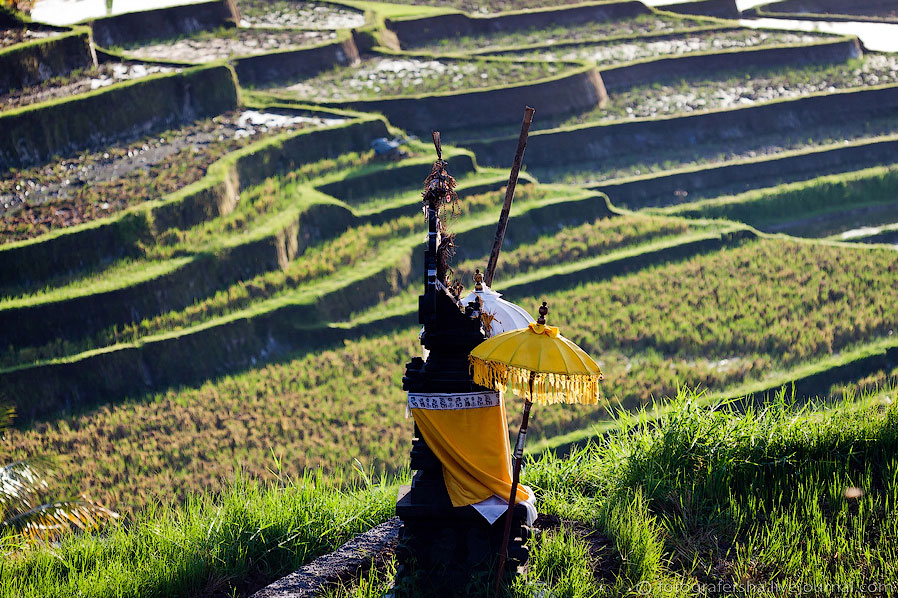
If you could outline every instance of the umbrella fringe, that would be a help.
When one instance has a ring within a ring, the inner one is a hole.
[[[533,395],[530,397],[530,370],[511,367],[506,364],[469,356],[470,367],[475,384],[512,393],[522,398],[529,398],[532,402],[545,405],[560,403],[594,405],[599,403],[599,383],[602,379],[602,375],[571,375],[560,373],[546,373],[536,372],[533,381]]]

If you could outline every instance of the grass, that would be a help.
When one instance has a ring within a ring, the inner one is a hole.
[[[393,512],[396,489],[385,484],[354,480],[342,489],[319,473],[277,483],[263,484],[238,476],[218,495],[194,496],[177,508],[156,506],[126,524],[107,527],[102,535],[66,537],[60,544],[4,556],[3,574],[0,578],[0,596],[45,598],[77,596],[158,597],[181,595],[245,595],[323,554],[332,550],[353,536],[387,519]],[[268,459],[273,468],[277,461]]]
[[[548,453],[529,458],[522,480],[536,490],[543,531],[533,540],[529,573],[517,579],[508,596],[522,597],[541,592],[570,597],[645,595],[662,596],[699,596],[719,587],[766,597],[808,586],[818,595],[839,595],[839,587],[880,587],[873,595],[890,595],[898,580],[892,561],[898,556],[898,529],[894,510],[898,493],[898,407],[893,386],[860,396],[850,396],[821,412],[818,405],[796,405],[784,393],[766,407],[737,409],[735,402],[702,407],[702,394],[683,389],[663,405],[666,416],[656,423],[641,413],[616,416],[611,433],[566,457]],[[339,490],[316,474],[268,485],[239,477],[214,498],[207,494],[174,508],[158,507],[100,534],[69,537],[57,546],[39,546],[5,559],[0,591],[3,596],[149,596],[247,593],[385,519],[393,512],[395,485],[361,482]],[[377,596],[390,583],[396,562],[389,560],[380,569],[363,573],[361,581],[330,590],[329,596]]]
[[[763,596],[783,595],[770,584],[779,583],[781,588],[868,583],[896,584],[895,569],[888,564],[898,548],[894,511],[898,465],[893,453],[898,442],[898,414],[893,399],[883,405],[863,396],[859,405],[851,401],[823,418],[782,398],[762,409],[750,408],[741,413],[724,404],[713,410],[699,408],[700,396],[684,390],[673,403],[668,415],[656,424],[639,417],[623,417],[618,428],[607,437],[563,459],[548,454],[529,465],[526,477],[542,498],[541,510],[594,525],[611,539],[625,563],[617,577],[617,588],[605,588],[599,595],[619,595],[643,587],[652,595],[701,595],[700,590],[719,582],[731,585],[737,594],[754,590]],[[861,498],[847,498],[847,488],[861,488]],[[831,595],[839,593],[830,589],[817,594]]]

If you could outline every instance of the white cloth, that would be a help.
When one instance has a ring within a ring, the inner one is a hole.
[[[460,301],[465,306],[477,297],[481,299],[484,313],[492,316],[487,333],[487,337],[495,336],[503,332],[527,327],[534,319],[528,312],[519,306],[502,299],[500,294],[483,285],[483,289],[479,291],[473,291]]]
[[[502,498],[494,494],[494,495],[478,503],[472,505],[487,521],[491,525],[508,511],[508,502],[506,498]],[[522,501],[517,504],[523,504],[527,510],[527,526],[532,525],[537,517],[537,511],[531,499],[527,501]],[[536,496],[528,486],[522,486],[528,493],[531,497]]]

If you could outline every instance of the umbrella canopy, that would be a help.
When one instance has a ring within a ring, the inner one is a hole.
[[[528,312],[519,306],[503,299],[501,294],[489,288],[483,281],[483,276],[478,269],[475,274],[475,290],[470,293],[462,299],[462,304],[466,305],[477,298],[481,299],[482,304],[481,311],[481,319],[488,339],[502,333],[527,327],[534,319]]]
[[[470,357],[474,380],[478,384],[491,388],[511,392],[530,401],[545,404],[566,403],[597,404],[599,399],[599,383],[604,377],[597,363],[574,343],[559,333],[558,328],[531,321],[526,328],[503,333],[487,339],[471,352]],[[546,306],[544,302],[540,310],[541,315]]]

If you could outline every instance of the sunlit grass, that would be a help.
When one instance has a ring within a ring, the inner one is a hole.
[[[523,479],[537,491],[540,513],[561,518],[561,527],[546,529],[530,541],[530,570],[511,588],[513,596],[700,596],[716,593],[770,596],[794,595],[806,587],[815,595],[840,595],[859,587],[874,588],[872,595],[889,596],[898,585],[898,574],[892,564],[898,553],[895,507],[898,496],[898,406],[873,400],[876,393],[896,394],[893,386],[849,399],[819,416],[814,405],[798,406],[785,393],[764,407],[738,409],[736,402],[704,406],[701,394],[684,389],[662,406],[666,416],[652,421],[645,412],[619,416],[609,434],[563,458],[550,453],[529,460]],[[366,576],[360,585],[331,593],[336,596],[366,596],[376,576]],[[589,534],[604,536],[602,550],[589,549]]]
[[[221,492],[190,497],[181,507],[154,507],[125,523],[107,526],[102,534],[66,537],[58,546],[44,546],[4,556],[3,574],[0,578],[0,595],[12,597],[68,598],[72,596],[147,597],[244,594],[287,573],[392,516],[396,487],[380,483],[367,487],[354,481],[341,490],[338,481],[312,473],[277,484],[264,484],[238,477]],[[269,460],[274,469],[277,462]]]

